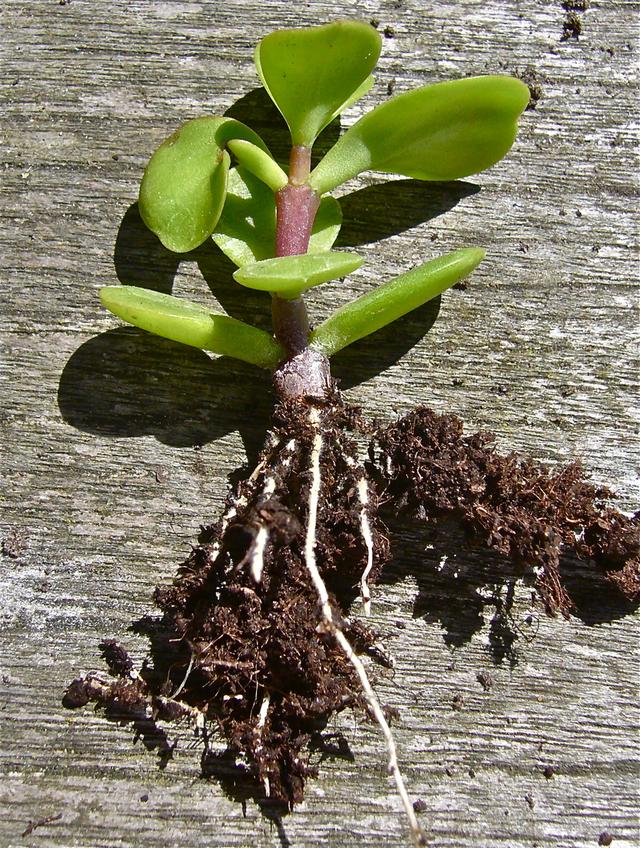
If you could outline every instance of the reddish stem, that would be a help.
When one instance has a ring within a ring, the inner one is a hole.
[[[272,316],[274,333],[287,352],[287,358],[274,373],[274,381],[277,392],[284,397],[312,396],[318,398],[325,397],[331,383],[328,361],[323,355],[311,350],[308,345],[310,327],[306,307],[302,296],[289,301],[274,294],[272,300]],[[276,228],[276,257],[305,254],[308,249],[311,232],[321,198],[308,184],[310,166],[311,148],[294,146],[291,152],[288,184],[276,194],[277,223]]]
[[[276,256],[280,257],[303,254],[307,252],[311,233],[320,198],[306,182],[309,176],[311,149],[306,147],[293,146],[290,158],[289,183],[276,194],[277,223],[276,228]],[[310,328],[305,304],[301,297],[291,300],[286,300],[274,295],[272,301],[273,326],[276,337],[286,349],[289,357],[296,356],[307,348]]]

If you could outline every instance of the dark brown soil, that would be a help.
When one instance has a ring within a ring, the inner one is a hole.
[[[453,518],[466,529],[471,540],[507,556],[525,571],[536,569],[538,590],[550,612],[569,613],[574,605],[564,588],[559,569],[561,553],[571,550],[587,561],[631,603],[640,603],[640,526],[637,515],[630,519],[606,503],[613,495],[608,489],[590,484],[578,462],[553,471],[531,460],[522,460],[514,454],[502,455],[495,450],[494,436],[486,431],[464,436],[462,420],[452,415],[438,415],[426,408],[419,408],[390,427],[378,437],[382,455],[377,459],[386,483],[385,499],[421,520],[431,523]]]
[[[569,613],[573,604],[563,586],[558,565],[563,549],[573,549],[633,604],[640,602],[639,521],[625,517],[606,503],[611,493],[588,482],[577,463],[553,472],[532,461],[498,453],[488,432],[464,436],[460,419],[420,408],[378,434],[366,469],[357,462],[353,433],[368,429],[356,410],[345,407],[334,393],[326,403],[295,400],[276,406],[272,431],[255,472],[233,490],[222,520],[206,529],[171,585],[157,588],[156,601],[164,617],[160,627],[150,628],[153,662],[137,673],[126,651],[110,639],[100,645],[110,675],[92,672],[70,684],[63,702],[70,708],[95,702],[112,717],[131,722],[147,746],[165,762],[173,749],[155,720],[204,719],[227,744],[227,762],[243,764],[245,774],[259,783],[268,797],[291,805],[302,799],[305,781],[314,771],[308,760],[309,745],[332,715],[348,707],[367,714],[367,703],[352,667],[323,620],[305,558],[311,485],[311,456],[319,434],[309,414],[317,409],[322,437],[321,478],[314,549],[318,568],[327,586],[334,616],[355,650],[386,664],[376,644],[376,633],[348,614],[369,555],[362,530],[363,505],[358,493],[359,480],[367,479],[369,500],[365,508],[373,541],[373,568],[368,582],[375,584],[390,553],[385,528],[379,516],[382,498],[387,512],[405,511],[428,523],[454,519],[468,530],[470,539],[510,557],[525,572],[535,570],[538,590],[549,609]],[[263,551],[261,581],[251,576],[259,549]]]

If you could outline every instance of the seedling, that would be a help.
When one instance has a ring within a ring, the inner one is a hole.
[[[139,208],[144,221],[170,251],[187,252],[211,239],[237,267],[234,276],[239,285],[271,293],[272,334],[197,304],[136,287],[108,287],[101,291],[102,304],[127,322],[175,341],[244,360],[271,372],[276,396],[272,429],[254,472],[230,493],[223,516],[204,535],[171,586],[157,589],[156,599],[168,627],[187,652],[171,665],[168,690],[148,673],[133,674],[126,653],[112,642],[102,644],[113,678],[91,673],[71,684],[64,701],[73,707],[91,700],[137,714],[146,707],[157,717],[215,721],[231,751],[263,786],[265,795],[292,804],[301,800],[310,769],[304,750],[312,732],[345,706],[360,709],[379,724],[387,745],[389,764],[416,844],[426,844],[401,774],[394,739],[360,655],[376,656],[374,631],[348,613],[357,592],[365,615],[369,614],[372,588],[389,556],[380,500],[431,521],[455,517],[475,540],[511,557],[525,573],[536,569],[538,589],[549,609],[571,609],[558,572],[559,551],[569,548],[592,560],[627,597],[638,600],[636,524],[602,502],[608,493],[587,483],[577,465],[551,472],[534,463],[497,455],[487,434],[464,438],[459,420],[420,408],[374,436],[369,463],[363,466],[349,431],[366,429],[360,416],[344,403],[331,376],[329,360],[338,351],[426,303],[473,271],[485,254],[481,247],[469,247],[432,260],[379,286],[309,327],[304,291],[355,271],[363,262],[357,254],[332,249],[341,225],[340,203],[329,193],[363,171],[371,170],[428,180],[453,180],[482,171],[500,160],[509,150],[530,95],[524,83],[507,76],[487,76],[430,85],[393,97],[361,117],[311,170],[311,151],[322,130],[370,89],[382,42],[372,26],[341,21],[314,28],[275,32],[260,41],[254,56],[259,78],[289,127],[292,147],[286,173],[254,130],[229,117],[202,117],[187,122],[160,146],[149,162],[140,187]]]

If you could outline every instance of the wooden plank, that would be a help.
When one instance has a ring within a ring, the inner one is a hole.
[[[142,661],[146,642],[129,630],[131,622],[150,611],[154,583],[168,579],[198,530],[220,510],[230,474],[254,457],[268,423],[270,391],[261,373],[124,330],[97,306],[96,291],[104,283],[147,281],[206,303],[210,293],[231,314],[267,326],[265,298],[232,284],[229,265],[207,249],[176,265],[146,241],[129,210],[148,154],[179,122],[207,111],[221,112],[245,94],[234,112],[265,133],[281,155],[286,147],[275,114],[257,94],[251,58],[254,41],[275,27],[314,24],[338,17],[376,18],[385,35],[377,87],[348,115],[346,124],[387,94],[427,82],[489,72],[533,71],[543,91],[536,109],[526,113],[516,147],[503,163],[460,187],[384,186],[380,175],[365,175],[351,185],[343,243],[355,244],[368,263],[347,282],[324,286],[309,298],[314,316],[427,257],[468,244],[486,245],[489,255],[465,290],[445,295],[436,318],[432,307],[341,355],[335,363],[350,400],[384,421],[422,401],[498,432],[502,444],[555,463],[580,458],[597,479],[614,485],[628,510],[640,502],[637,390],[637,247],[634,68],[638,2],[590,3],[579,39],[561,40],[566,13],[560,2],[501,0],[449,2],[350,3],[150,2],[12,2],[2,7],[3,218],[3,535],[0,670],[0,844],[11,846],[374,846],[403,844],[405,830],[376,729],[342,716],[331,729],[345,734],[352,755],[325,759],[303,805],[281,822],[269,822],[251,801],[245,809],[218,783],[198,779],[200,747],[187,727],[171,731],[179,746],[166,769],[129,732],[88,711],[69,714],[59,704],[65,683],[94,665],[102,636],[121,638]],[[488,647],[497,591],[476,575],[483,561],[496,581],[494,567],[443,539],[434,551],[419,528],[397,527],[390,582],[375,593],[374,616],[396,661],[395,673],[378,679],[380,698],[400,708],[397,739],[411,794],[427,804],[421,820],[438,846],[594,846],[607,830],[617,847],[637,845],[637,617],[625,615],[595,587],[581,599],[581,616],[568,622],[547,619],[519,586],[515,610],[522,630],[516,662],[495,665]],[[62,815],[24,835],[29,823]],[[481,671],[493,679],[487,692],[476,677]]]

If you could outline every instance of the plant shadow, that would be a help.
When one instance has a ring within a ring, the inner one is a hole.
[[[79,430],[104,436],[133,437],[152,435],[164,444],[180,447],[197,447],[216,440],[238,429],[250,459],[256,457],[263,443],[272,403],[269,381],[255,367],[227,357],[211,358],[202,351],[148,334],[134,328],[119,328],[92,338],[77,349],[65,365],[58,387],[58,405],[65,421]]]

